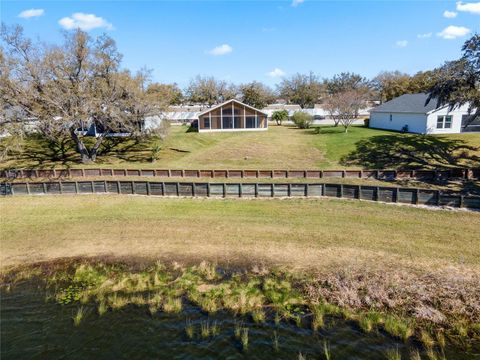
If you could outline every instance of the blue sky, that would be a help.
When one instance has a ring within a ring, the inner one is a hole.
[[[196,74],[209,75],[237,83],[255,80],[271,85],[294,73],[313,71],[321,77],[328,77],[345,70],[372,77],[383,70],[398,70],[409,73],[430,69],[459,56],[461,46],[471,33],[480,32],[480,2],[426,1],[266,1],[36,1],[1,1],[1,20],[8,25],[17,23],[24,27],[27,35],[49,42],[61,42],[61,30],[79,26],[89,31],[92,36],[105,32],[116,40],[119,49],[124,55],[123,66],[135,71],[144,66],[153,69],[154,81],[175,82],[184,87]]]

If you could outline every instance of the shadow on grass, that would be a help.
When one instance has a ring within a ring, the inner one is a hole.
[[[371,168],[384,169],[389,168],[406,169],[445,167],[452,167],[471,166],[476,163],[480,165],[480,157],[472,152],[480,150],[473,146],[467,144],[462,140],[456,140],[426,135],[422,135],[390,134],[392,135],[381,135],[358,141],[356,144],[356,149],[341,159],[341,164],[348,166],[356,165],[365,168]]]
[[[81,159],[74,142],[68,138],[51,141],[37,135],[33,135],[26,139],[25,143],[21,152],[12,154],[11,159],[13,160],[12,167],[24,167],[47,168],[57,165],[61,165],[67,168],[75,164],[81,164]],[[151,143],[149,140],[132,138],[118,138],[113,137],[105,139],[99,149],[97,156],[97,164],[108,163],[115,159],[131,162],[146,162],[150,160],[151,156]],[[91,147],[96,139],[94,138],[85,138],[84,141],[87,147]]]

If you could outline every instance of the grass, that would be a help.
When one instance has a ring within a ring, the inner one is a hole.
[[[77,308],[77,310],[73,316],[72,318],[75,326],[79,326],[83,319],[87,313],[87,309],[85,307],[81,306],[82,307]]]
[[[360,168],[361,164],[346,165],[340,162],[342,158],[357,150],[357,143],[372,138],[380,139],[384,143],[388,143],[385,139],[412,138],[416,136],[353,126],[346,135],[341,127],[335,128],[330,126],[322,127],[318,135],[315,128],[302,130],[287,126],[271,126],[267,132],[215,133],[203,133],[187,132],[187,128],[182,126],[172,126],[170,135],[163,144],[155,163],[151,163],[152,148],[157,142],[144,141],[136,146],[130,140],[118,146],[119,152],[111,152],[98,158],[97,163],[89,166],[99,166],[141,168],[199,168],[203,169],[244,168],[274,169],[281,168],[297,169],[308,168],[341,168],[345,167]],[[52,162],[51,158],[62,157],[37,140],[27,140],[24,152],[4,162],[3,167],[21,167],[82,166],[78,161],[78,155],[69,147],[67,153],[67,159]],[[459,140],[474,147],[480,148],[480,134],[473,133],[433,137],[441,142]],[[468,151],[479,156],[480,149]]]
[[[24,197],[0,199],[2,230],[0,236],[2,247],[0,259],[3,266],[74,256],[104,256],[161,257],[176,254],[177,260],[186,259],[237,261],[246,258],[252,263],[266,261],[279,265],[292,265],[298,268],[325,268],[351,263],[352,259],[358,264],[398,266],[406,265],[421,269],[434,269],[440,266],[464,265],[478,267],[480,263],[480,248],[476,234],[480,224],[479,213],[438,211],[388,205],[334,200],[247,200],[165,199],[115,196],[87,197],[64,196],[60,197]]]
[[[414,334],[414,325],[410,321],[400,318],[396,316],[388,316],[385,321],[385,330],[392,335],[401,339],[405,342]]]
[[[248,350],[249,338],[248,332],[249,334],[249,330],[246,326],[245,328],[242,328],[241,333],[241,340],[242,348],[245,352],[246,351]]]
[[[194,335],[194,327],[192,322],[189,318],[188,320],[187,318],[185,328],[185,332],[187,336],[189,339],[193,339]]]
[[[402,360],[401,354],[398,348],[394,348],[396,349],[391,349],[386,352],[385,355],[386,359],[389,360]]]

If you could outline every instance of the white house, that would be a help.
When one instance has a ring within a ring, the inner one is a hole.
[[[457,107],[451,110],[446,106],[437,107],[437,101],[433,98],[427,105],[428,94],[422,93],[416,94],[406,94],[396,98],[370,110],[370,116],[369,127],[374,128],[425,134],[439,134],[458,133],[470,131],[480,131],[480,118],[473,121],[469,126],[465,127],[465,123],[468,119],[468,105]]]

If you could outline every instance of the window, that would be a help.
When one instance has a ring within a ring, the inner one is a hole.
[[[236,116],[234,118],[234,128],[237,129],[241,128],[241,118],[242,117]]]
[[[246,126],[244,127],[249,128],[256,128],[256,124],[255,117],[253,116],[247,116],[246,119]]]
[[[210,128],[210,121],[209,117],[204,117],[203,120],[204,124],[204,128]]]
[[[233,128],[233,118],[230,116],[223,116],[223,128],[225,129],[229,129]]]
[[[393,120],[393,116],[394,115],[390,114],[389,119],[391,122]]]
[[[452,116],[450,115],[442,115],[437,117],[437,129],[450,129],[452,126]]]

